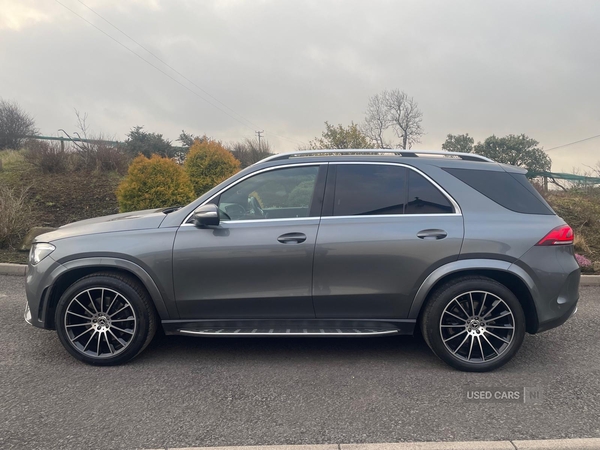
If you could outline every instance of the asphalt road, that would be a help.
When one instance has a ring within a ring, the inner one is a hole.
[[[22,317],[25,301],[23,277],[0,276],[0,449],[157,448],[195,446],[383,442],[438,440],[483,440],[600,437],[600,287],[583,287],[578,314],[562,327],[536,336],[527,336],[519,355],[504,368],[488,374],[471,374],[454,371],[436,358],[420,338],[396,337],[361,339],[220,339],[159,336],[141,356],[125,366],[104,368],[88,367],[66,354],[54,333],[27,326]],[[473,403],[465,401],[465,389],[541,387],[543,394],[541,403]]]

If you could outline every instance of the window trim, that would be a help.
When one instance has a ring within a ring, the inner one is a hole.
[[[417,168],[406,164],[386,162],[360,161],[334,161],[328,163],[332,165],[388,165],[402,167],[413,171],[422,176],[428,181],[450,202],[454,209],[454,212],[450,213],[416,214],[394,214],[354,215],[334,216],[332,208],[326,211],[328,215],[322,215],[321,219],[337,219],[341,218],[345,219],[352,218],[371,218],[412,217],[437,217],[462,216],[462,211],[460,207],[453,197],[448,194],[442,187],[429,176]],[[328,193],[332,198],[328,200],[333,204],[329,205],[324,205],[324,213],[326,208],[333,205],[334,198],[335,184],[337,177],[337,170],[335,170],[335,177],[328,177],[325,193],[324,204],[328,199]]]
[[[230,184],[218,192],[213,195],[201,204],[196,207],[184,220],[180,226],[195,226],[190,220],[196,210],[202,206],[209,204],[223,193],[241,182],[253,176],[269,171],[302,166],[314,166],[318,168],[317,177],[315,184],[315,191],[319,186],[319,175],[323,167],[327,167],[329,163],[327,162],[314,162],[310,163],[287,164],[269,167],[252,172]],[[241,220],[221,220],[220,222],[225,224],[246,223],[260,223],[277,221],[302,220],[313,220],[318,219],[322,216],[318,215],[314,216],[287,218],[257,219]],[[321,186],[322,194],[323,195],[325,185]],[[309,214],[312,207],[312,203],[309,209]],[[313,202],[315,200],[313,194]]]

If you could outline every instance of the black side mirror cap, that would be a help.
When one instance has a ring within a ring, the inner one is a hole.
[[[211,226],[218,226],[220,222],[218,207],[213,204],[207,204],[200,207],[193,213],[192,218],[195,225],[200,228],[203,228]]]

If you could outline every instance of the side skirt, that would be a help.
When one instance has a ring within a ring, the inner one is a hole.
[[[384,320],[370,319],[366,320],[346,319],[337,320],[317,319],[289,320],[257,319],[233,320],[169,320],[161,321],[166,335],[174,335],[200,336],[209,337],[367,337],[374,336],[407,335],[413,334],[416,320],[412,319]]]

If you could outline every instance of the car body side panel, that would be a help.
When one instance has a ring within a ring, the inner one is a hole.
[[[179,317],[173,295],[172,266],[172,251],[176,228],[155,228],[142,230],[123,231],[98,235],[79,236],[67,239],[61,239],[54,242],[56,250],[49,256],[62,266],[74,268],[91,258],[98,262],[98,267],[115,268],[130,263],[141,268],[154,283],[163,301],[169,317],[175,319]],[[142,278],[143,274],[135,273]]]
[[[325,217],[321,221],[315,254],[313,296],[317,318],[394,318],[401,319],[407,317],[418,282],[424,272],[431,271],[442,259],[457,260],[463,238],[463,220],[459,214],[441,215],[402,215],[382,217],[373,216]],[[428,229],[441,229],[448,233],[446,238],[437,240],[419,239],[416,233]]]
[[[314,318],[311,291],[313,258],[319,218],[295,218],[272,220],[224,221],[217,227],[200,229],[192,225],[184,225],[178,230],[173,251],[173,259],[175,290],[178,307],[182,319],[247,318]],[[303,233],[306,241],[299,243],[283,243],[278,241],[278,237],[291,233]]]
[[[505,210],[501,212],[491,210],[491,206],[479,211],[475,211],[469,208],[464,211],[465,222],[465,238],[462,249],[460,259],[487,258],[493,258],[513,262],[519,259],[547,234],[554,228],[564,224],[563,220],[555,215],[537,215],[521,214]]]

